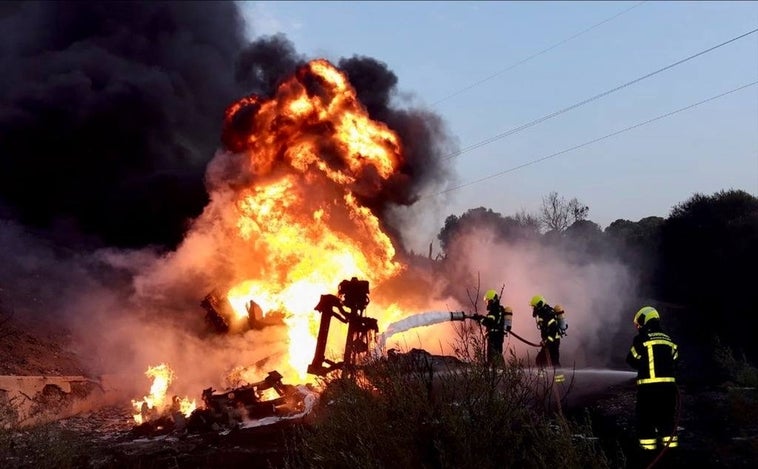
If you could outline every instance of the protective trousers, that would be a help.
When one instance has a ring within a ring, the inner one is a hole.
[[[487,334],[487,364],[494,364],[504,362],[503,354],[504,332],[492,331]]]
[[[676,383],[650,383],[637,385],[637,429],[640,447],[644,450],[654,450],[658,448],[667,446],[671,448],[678,446],[678,439],[675,433],[675,420],[677,393]]]
[[[539,351],[536,358],[536,365],[540,368],[544,368],[548,366],[548,364],[554,368],[560,367],[560,340],[555,340],[553,341],[547,341],[545,345]]]

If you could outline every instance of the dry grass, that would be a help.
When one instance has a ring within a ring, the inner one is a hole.
[[[545,407],[546,393],[552,393],[550,386],[540,386],[523,362],[510,356],[501,366],[489,366],[476,361],[463,366],[434,371],[430,362],[418,362],[409,368],[408,363],[382,359],[373,363],[355,379],[336,377],[329,379],[311,425],[302,429],[291,442],[286,467],[355,468],[413,467],[418,468],[497,468],[508,467],[531,468],[601,468],[610,466],[606,457],[597,447],[586,422],[570,422],[554,410]],[[475,359],[482,356],[481,341],[464,333],[459,349]]]
[[[0,464],[5,468],[37,467],[56,468],[62,469],[80,467],[87,461],[87,454],[85,450],[87,442],[74,433],[65,429],[54,423],[50,423],[23,429],[0,429]]]

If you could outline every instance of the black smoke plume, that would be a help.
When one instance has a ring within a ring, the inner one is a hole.
[[[234,4],[227,2],[31,2],[5,8],[0,23],[0,156],[0,195],[9,214],[30,225],[57,231],[62,226],[98,237],[101,244],[133,247],[151,244],[174,245],[181,239],[187,219],[200,213],[207,200],[202,174],[216,147],[224,108],[243,91],[234,81],[235,59],[243,44],[243,23]]]
[[[237,6],[231,2],[5,2],[0,9],[0,189],[0,217],[13,218],[64,243],[126,247],[160,246],[174,248],[182,239],[190,221],[200,213],[209,200],[204,181],[205,168],[219,147],[224,108],[249,92],[269,96],[279,82],[306,60],[283,35],[258,38],[248,44],[243,37],[243,23]],[[406,164],[378,198],[362,201],[385,220],[389,204],[411,205],[425,186],[448,175],[439,158],[449,144],[439,117],[428,111],[392,108],[391,101],[398,79],[381,61],[359,56],[339,61],[373,118],[384,121],[404,139]]]
[[[450,177],[450,169],[444,162],[444,155],[450,153],[452,143],[442,120],[436,113],[422,109],[406,109],[394,107],[391,99],[397,91],[396,86],[399,78],[384,63],[370,57],[354,56],[339,61],[338,67],[346,73],[351,83],[355,88],[359,99],[366,107],[372,119],[382,121],[398,133],[404,148],[404,157],[403,164],[385,187],[380,196],[372,200],[364,200],[365,205],[378,210],[379,215],[385,213],[390,205],[411,205],[417,201],[424,189],[435,183],[446,180]]]

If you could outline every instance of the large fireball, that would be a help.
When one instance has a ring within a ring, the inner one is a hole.
[[[285,314],[289,340],[289,363],[302,380],[315,348],[315,327],[318,313],[313,310],[321,294],[334,293],[340,280],[356,276],[377,284],[399,273],[403,266],[395,260],[395,249],[379,220],[364,203],[380,191],[402,161],[402,146],[396,134],[383,124],[370,119],[344,74],[325,60],[315,60],[303,66],[290,78],[280,84],[275,95],[270,99],[254,96],[242,98],[227,109],[223,141],[231,154],[243,157],[241,183],[232,188],[233,199],[237,212],[236,235],[256,253],[255,276],[236,279],[227,295],[239,316],[248,314],[244,306],[252,299],[266,312],[278,311]]]

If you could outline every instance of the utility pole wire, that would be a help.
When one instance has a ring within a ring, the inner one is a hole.
[[[531,127],[601,98],[677,66],[750,35],[758,32],[758,28],[752,30],[680,60],[628,82],[589,98],[562,109],[549,114],[527,123],[476,143],[468,146],[458,151],[443,157],[444,160],[448,160],[470,151],[481,147]]]
[[[432,103],[432,107],[449,99],[459,95],[473,88],[515,68],[570,41],[594,29],[619,17],[646,2],[646,0],[638,3],[608,18],[556,43],[551,46],[521,60],[493,74],[456,91]]]
[[[434,197],[447,193],[503,175],[517,170],[561,155],[607,139],[654,122],[674,115],[701,105],[758,84],[757,80],[690,105],[658,116],[645,121],[608,134],[555,153],[533,160],[487,176],[482,178],[459,185],[445,190],[431,196]]]

